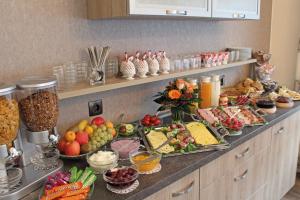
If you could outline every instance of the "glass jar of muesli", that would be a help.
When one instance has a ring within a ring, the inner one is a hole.
[[[16,85],[19,90],[18,95],[20,111],[22,120],[24,124],[30,132],[43,132],[47,131],[51,134],[56,126],[57,124],[59,110],[58,109],[58,101],[56,89],[56,80],[51,78],[45,78],[34,77],[28,78],[22,80]]]

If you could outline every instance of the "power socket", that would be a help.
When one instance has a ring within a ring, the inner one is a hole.
[[[103,112],[103,106],[102,99],[94,101],[92,101],[88,102],[89,114],[90,117],[98,115],[101,115]]]
[[[221,86],[224,86],[225,84],[225,75],[220,75],[220,82]]]

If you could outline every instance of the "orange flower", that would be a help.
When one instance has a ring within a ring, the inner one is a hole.
[[[169,98],[172,99],[179,99],[181,95],[181,93],[177,90],[170,90],[168,93]]]
[[[180,90],[181,90],[185,87],[185,83],[187,83],[182,79],[177,79],[176,82],[176,87]]]

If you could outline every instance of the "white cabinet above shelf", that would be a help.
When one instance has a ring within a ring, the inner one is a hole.
[[[256,62],[256,59],[252,59],[245,61],[241,61],[215,67],[193,69],[179,72],[175,72],[168,74],[164,75],[154,76],[155,77],[150,76],[147,78],[137,78],[134,80],[128,80],[120,78],[114,78],[106,80],[106,84],[95,86],[91,86],[87,83],[84,83],[76,85],[72,88],[68,90],[58,92],[58,97],[60,100],[72,98],[91,94],[95,93],[108,91],[123,88],[149,83],[176,78],[194,75],[200,74],[202,73],[215,71],[235,67],[242,66]]]
[[[241,19],[260,19],[260,0],[187,0],[117,0],[87,0],[88,14],[89,19],[121,18],[128,17],[149,17],[153,16],[174,18],[175,17],[179,17],[184,18],[188,17],[207,18],[218,18]]]

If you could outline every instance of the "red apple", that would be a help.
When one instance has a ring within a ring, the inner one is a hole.
[[[89,136],[87,132],[81,131],[80,131],[76,133],[76,139],[75,139],[80,145],[87,144],[89,140]]]
[[[95,117],[91,122],[91,124],[98,126],[99,126],[105,123],[105,120],[101,117]]]
[[[62,153],[64,152],[65,147],[67,143],[64,139],[60,139],[57,146],[58,150]]]
[[[69,156],[75,156],[80,154],[80,144],[76,141],[69,143],[66,144],[64,149],[64,153]]]

